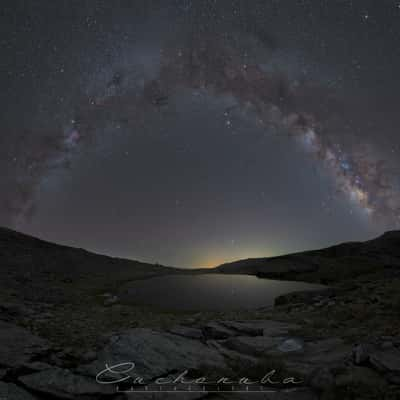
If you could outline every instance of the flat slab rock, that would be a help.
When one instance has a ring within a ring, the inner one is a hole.
[[[276,338],[260,336],[253,337],[243,336],[239,336],[237,337],[229,338],[222,344],[226,347],[239,353],[257,357],[262,357],[266,355],[268,351],[275,348],[282,343],[283,339],[281,338]]]
[[[330,338],[306,343],[305,348],[304,358],[309,362],[315,364],[321,364],[325,365],[334,364],[342,361],[351,356],[352,352],[352,346],[345,344],[343,340],[339,338]]]
[[[300,328],[300,326],[293,324],[271,320],[253,320],[251,321],[221,321],[220,323],[227,328],[237,332],[241,335],[256,336],[283,336],[287,335],[292,331],[296,330]]]
[[[183,336],[189,338],[201,340],[203,339],[203,334],[201,330],[201,329],[190,327],[185,326],[181,325],[177,325],[169,329],[169,333],[175,334],[176,335]]]
[[[388,350],[376,352],[370,355],[369,359],[371,364],[379,371],[384,372],[390,372],[400,374],[400,351],[396,349],[388,349]]]
[[[35,400],[38,399],[30,394],[30,393],[23,389],[12,383],[10,383],[0,382],[0,399],[9,400]]]
[[[225,321],[223,320],[219,321],[213,321],[201,328],[206,339],[210,339],[221,340],[236,336],[249,336],[253,337],[258,336],[268,336],[272,337],[289,335],[290,332],[300,328],[298,325],[282,322],[270,320],[235,321]]]
[[[351,358],[351,346],[344,343],[342,339],[338,338],[329,338],[305,343],[302,351],[286,352],[283,360],[288,368],[304,376],[307,376],[321,368],[329,368],[336,365],[342,365],[347,359]],[[275,351],[270,353],[276,355]]]
[[[32,334],[27,330],[10,323],[0,321],[0,366],[12,368],[17,368],[30,361],[34,357],[43,353],[49,350],[50,346],[48,342],[41,338]]]
[[[214,340],[224,339],[228,338],[232,336],[237,336],[238,334],[235,330],[231,329],[228,328],[218,321],[213,321],[202,327],[202,331],[205,338],[208,339],[216,339]]]
[[[159,332],[149,329],[138,328],[110,338],[110,341],[103,350],[99,352],[97,360],[87,366],[83,366],[78,370],[92,375],[97,374],[105,368],[105,364],[111,365],[117,365],[121,363],[135,363],[135,367],[130,375],[135,376],[139,376],[146,380],[150,380],[156,377],[163,376],[173,371],[183,371],[187,369],[197,369],[203,366],[215,368],[225,368],[226,366],[223,356],[215,349],[208,346],[199,341],[181,336],[163,332]]]
[[[278,357],[286,366],[290,370],[294,372],[299,376],[310,376],[317,369],[327,366],[342,364],[345,360],[351,356],[351,347],[338,338],[320,340],[311,342],[305,342],[300,338],[256,336],[257,337],[240,336],[218,341],[219,346],[230,351],[234,351],[241,358],[251,357],[255,359],[267,359],[271,357]]]
[[[80,396],[96,396],[115,393],[115,388],[97,383],[94,378],[77,375],[68,370],[55,367],[48,370],[42,371],[28,375],[22,376],[19,379],[26,387],[36,392],[42,393],[65,399],[74,399]]]

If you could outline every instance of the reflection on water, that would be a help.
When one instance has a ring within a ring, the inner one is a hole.
[[[313,290],[324,288],[324,286],[299,282],[280,281],[258,278],[254,276],[244,275],[209,274],[201,275],[172,275],[137,281],[130,283],[124,299],[134,304],[154,306],[161,309],[178,310],[233,310],[254,309],[273,305],[274,299],[278,296],[292,291]]]

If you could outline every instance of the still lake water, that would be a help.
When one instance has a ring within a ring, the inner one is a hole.
[[[210,310],[214,311],[231,310],[249,310],[273,305],[275,298],[280,295],[295,291],[310,290],[317,290],[327,287],[320,285],[298,282],[280,281],[257,278],[256,276],[244,275],[212,274],[203,274],[199,275],[171,275],[130,282],[124,296],[124,300],[132,304],[153,306],[159,309],[168,310],[194,310],[203,311]]]

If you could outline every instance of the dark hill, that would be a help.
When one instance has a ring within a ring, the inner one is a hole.
[[[8,293],[18,297],[23,297],[29,300],[41,299],[55,302],[65,300],[71,296],[77,296],[80,289],[91,289],[99,291],[115,289],[118,285],[133,279],[139,279],[162,274],[166,274],[179,271],[173,268],[95,254],[82,249],[74,248],[51,243],[5,228],[0,228],[0,290],[4,293]]]
[[[364,242],[354,242],[344,243],[323,249],[298,253],[275,257],[247,259],[220,265],[213,271],[223,273],[236,273],[257,275],[261,277],[290,280],[302,280],[312,282],[330,283],[348,280],[365,274],[376,273],[400,267],[400,231],[390,231],[377,238]]]

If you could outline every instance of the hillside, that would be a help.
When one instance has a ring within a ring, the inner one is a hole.
[[[67,302],[83,293],[110,291],[114,290],[120,283],[135,279],[139,279],[178,271],[177,269],[95,254],[82,249],[74,248],[51,243],[5,228],[0,228],[0,289],[3,295],[9,295],[27,300],[51,301],[52,303]]]
[[[257,258],[241,260],[234,262],[223,264],[215,268],[214,272],[233,274],[235,273],[256,275],[262,277],[275,279],[298,280],[323,283],[327,284],[349,280],[367,274],[386,271],[400,266],[400,231],[390,231],[375,239],[364,242],[354,242],[344,243],[324,249],[304,252],[269,258]]]

